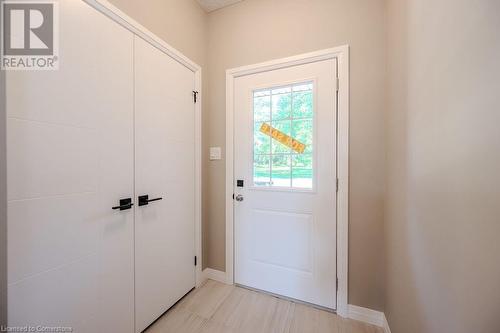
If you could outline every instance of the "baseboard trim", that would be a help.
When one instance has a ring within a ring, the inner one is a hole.
[[[378,326],[383,328],[385,333],[391,333],[387,320],[383,312],[378,311],[349,304],[348,307],[348,318],[359,321]]]
[[[226,277],[226,273],[221,271],[209,268],[207,268],[203,270],[203,280],[209,279],[217,281],[222,283],[227,284]]]

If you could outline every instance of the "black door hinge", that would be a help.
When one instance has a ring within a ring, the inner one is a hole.
[[[197,96],[199,92],[197,91],[193,91],[193,95],[194,103],[197,103]]]
[[[338,293],[338,276],[336,279],[336,289]]]
[[[194,259],[194,265],[197,266],[197,256],[195,256]]]

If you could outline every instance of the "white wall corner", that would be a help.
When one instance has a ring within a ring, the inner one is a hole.
[[[359,321],[369,324],[378,326],[383,328],[385,333],[389,333],[391,332],[386,318],[384,313],[366,308],[361,307],[349,304],[348,307],[348,318]]]
[[[203,270],[203,275],[202,273],[203,278],[203,282],[204,282],[208,279],[209,279],[226,284],[228,284],[226,280],[226,273],[221,271],[209,268],[207,268]]]

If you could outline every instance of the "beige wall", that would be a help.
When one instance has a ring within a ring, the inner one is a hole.
[[[351,45],[351,78],[350,209],[349,303],[380,310],[383,309],[384,258],[383,251],[383,220],[384,160],[385,46],[385,6],[383,0],[248,0],[209,14],[208,75],[208,143],[214,146],[225,146],[225,69],[346,44]],[[207,222],[208,266],[220,270],[225,270],[225,232],[224,193],[225,161],[216,161],[208,164],[208,185],[205,215]]]
[[[496,0],[389,0],[388,5],[389,31],[388,46],[389,81],[388,146],[388,185],[386,219],[387,268],[386,297],[386,313],[393,333],[500,333],[500,133],[500,2]]]
[[[198,4],[195,0],[108,0],[113,4],[128,15],[134,19],[192,60],[201,66],[205,65],[207,40],[206,31],[207,16],[205,12]]]

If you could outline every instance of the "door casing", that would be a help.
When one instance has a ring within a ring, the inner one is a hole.
[[[234,202],[233,198],[234,188],[234,82],[235,78],[243,76],[335,58],[337,59],[338,86],[337,97],[337,177],[338,181],[337,202],[337,277],[338,281],[337,294],[337,314],[344,317],[348,315],[348,202],[349,151],[349,45],[342,46],[256,64],[226,70],[226,188],[225,192],[226,198],[225,204],[226,210],[226,264],[225,283],[234,284]]]

